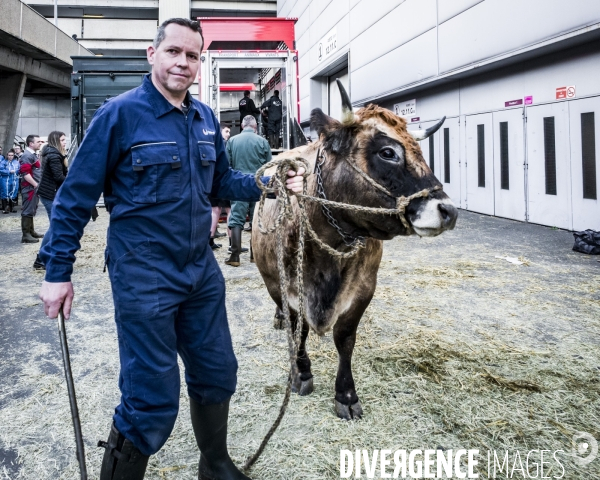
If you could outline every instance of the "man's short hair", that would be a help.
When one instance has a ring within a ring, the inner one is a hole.
[[[28,148],[30,144],[35,141],[35,138],[39,138],[39,135],[35,134],[31,134],[26,137],[26,144]]]
[[[244,96],[248,96],[250,95],[250,91],[248,90],[246,90],[243,92]]]
[[[257,128],[257,123],[255,117],[251,115],[248,115],[243,118],[241,125],[242,130],[243,129],[247,127],[251,127],[255,129]]]
[[[274,90],[274,94],[275,96],[279,96],[279,90]]]
[[[166,36],[165,31],[166,27],[171,24],[175,24],[187,27],[196,32],[200,34],[202,41],[202,45],[204,45],[204,41],[201,28],[199,22],[195,21],[185,18],[171,18],[166,20],[162,23],[158,29],[155,37],[153,43],[153,47],[157,49]]]

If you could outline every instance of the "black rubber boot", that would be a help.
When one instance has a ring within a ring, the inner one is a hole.
[[[214,241],[214,237],[210,237],[209,244],[212,250],[217,250],[215,249],[221,248],[222,245],[220,244],[216,244]]]
[[[39,233],[35,232],[34,225],[34,219],[33,217],[29,217],[31,218],[31,225],[30,232],[33,237],[39,239],[44,237],[44,235],[42,234],[37,234]]]
[[[9,199],[8,204],[9,209],[8,207],[10,213],[16,213],[16,210],[14,201],[11,199]]]
[[[231,254],[229,258],[225,263],[228,265],[238,267],[236,266],[240,266],[240,258],[241,244],[242,228],[238,227],[232,227],[231,230],[231,245],[230,250]]]
[[[3,199],[1,200],[2,206],[2,213],[5,214],[9,214],[8,203],[7,199]]]
[[[227,427],[229,407],[229,400],[220,404],[202,406],[190,397],[190,409],[193,428],[197,443],[201,453],[198,476],[198,480],[251,480],[237,468],[229,456],[227,448]]]
[[[251,263],[255,263],[254,257],[253,254],[252,244],[252,240],[250,240],[250,261]]]
[[[110,434],[107,442],[99,441],[97,446],[105,448],[105,450],[99,480],[142,480],[144,477],[149,458],[149,456],[144,455],[128,440],[119,432],[113,424],[111,428]]]
[[[22,216],[21,219],[22,234],[22,238],[21,243],[39,243],[39,240],[31,235],[30,230],[31,232],[31,226],[33,222],[33,217]]]
[[[33,268],[36,270],[46,270],[45,265],[40,258],[38,253],[37,257],[36,255],[36,260],[34,261]]]

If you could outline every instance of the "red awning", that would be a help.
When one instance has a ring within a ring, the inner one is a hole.
[[[250,17],[199,17],[198,20],[201,24],[204,40],[204,45],[205,49],[214,41],[238,42],[259,41],[269,41],[284,42],[287,46],[289,50],[295,50],[294,41],[294,26],[297,20],[296,18],[262,17],[264,18]]]
[[[242,91],[246,90],[253,91],[255,90],[255,85],[251,83],[228,83],[226,84],[220,84],[220,91]]]

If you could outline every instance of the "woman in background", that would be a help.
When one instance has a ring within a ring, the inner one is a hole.
[[[64,181],[67,173],[66,156],[66,137],[63,132],[53,131],[48,135],[48,143],[44,147],[41,154],[42,162],[42,178],[39,185],[37,193],[48,215],[49,221],[51,220],[51,214],[52,206],[56,193]],[[45,266],[38,254],[32,268],[38,270],[45,270]],[[45,235],[40,247],[40,251],[45,245],[50,238],[50,231]]]

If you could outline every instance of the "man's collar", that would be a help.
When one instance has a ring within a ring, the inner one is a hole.
[[[255,133],[253,128],[251,127],[246,127],[241,131],[244,132],[248,132]]]
[[[26,151],[28,151],[33,154],[35,154],[35,151],[33,150],[28,146],[26,147]]]
[[[154,85],[151,78],[151,73],[145,75],[142,85],[147,94],[147,98],[154,111],[156,119],[177,108],[170,103]],[[193,102],[191,94],[187,90],[184,102],[190,107],[190,111],[195,111],[201,117]]]

